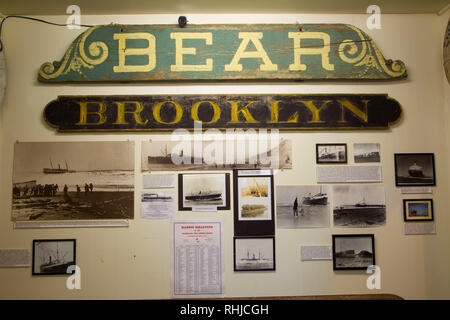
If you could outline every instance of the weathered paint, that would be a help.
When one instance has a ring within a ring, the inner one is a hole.
[[[134,96],[61,96],[49,103],[44,110],[44,117],[47,123],[61,132],[126,131],[172,131],[179,128],[194,129],[200,123],[203,130],[212,128],[227,129],[269,128],[282,130],[335,129],[378,129],[387,128],[399,119],[401,114],[401,107],[399,103],[385,94],[360,94],[284,95],[276,94],[274,95],[182,95],[168,96],[164,95]]]
[[[39,73],[39,81],[46,82],[125,81],[200,80],[266,79],[272,80],[391,79],[407,77],[406,69],[403,62],[386,60],[370,37],[354,26],[342,24],[308,24],[302,25],[282,24],[280,25],[188,25],[184,28],[180,28],[176,25],[103,25],[90,28],[75,39],[60,62],[42,64]]]

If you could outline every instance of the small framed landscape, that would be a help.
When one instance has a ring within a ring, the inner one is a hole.
[[[374,234],[346,234],[344,235],[332,235],[333,263],[333,270],[337,271],[342,270],[365,270],[370,266],[375,265],[375,257]]]
[[[404,222],[425,221],[434,221],[433,210],[433,199],[403,199]]]
[[[234,271],[275,271],[275,236],[266,236],[264,237],[234,237]]]
[[[434,155],[433,153],[400,153],[398,154],[394,154],[395,162],[395,178],[396,186],[436,186]]]
[[[316,144],[316,164],[337,164],[341,163],[343,164],[347,163],[347,144]]]
[[[44,240],[33,240],[33,244],[32,275],[67,275],[67,271],[68,267],[76,264],[76,239],[46,239]]]
[[[194,173],[192,174],[179,174],[178,177],[179,190],[178,205],[180,211],[205,211],[230,210],[230,173]]]

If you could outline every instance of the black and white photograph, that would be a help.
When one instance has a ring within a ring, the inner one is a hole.
[[[326,228],[330,226],[330,212],[329,187],[320,185],[304,186],[300,185],[276,186],[276,215],[278,228]]]
[[[222,210],[230,210],[230,197],[229,193],[230,183],[230,177],[229,173],[194,173],[190,174],[179,174],[179,198],[179,210],[183,210],[192,211],[193,209],[197,210],[214,208],[216,209],[211,211]]]
[[[172,218],[174,211],[174,198],[172,193],[167,193],[153,192],[151,193],[143,193],[141,196],[141,217],[144,219],[157,219]]]
[[[334,164],[342,163],[343,164],[347,163],[347,144],[316,144],[316,164],[325,164],[329,163]]]
[[[272,182],[272,177],[264,176],[244,176],[242,177],[238,177],[237,183],[238,193],[237,192],[238,200],[239,220],[272,220],[273,216],[272,214],[273,210],[272,203],[273,203]]]
[[[33,275],[67,275],[67,269],[69,266],[76,265],[76,239],[46,239],[44,240],[33,240],[33,249],[32,272]]]
[[[400,153],[394,154],[395,162],[395,176],[396,186],[435,186],[436,184],[435,172],[434,155],[433,153]]]
[[[380,144],[378,143],[355,143],[354,146],[354,162],[357,163],[369,163],[376,162],[376,163],[380,162]]]
[[[267,237],[234,237],[234,271],[271,271],[275,270],[275,239],[272,235]]]
[[[386,215],[385,192],[383,185],[333,185],[333,210],[334,226],[339,227],[378,227],[386,224]]]
[[[375,265],[375,257],[374,234],[352,234],[350,235],[332,235],[333,261],[333,269],[337,271],[340,270],[365,270],[370,266]]]
[[[406,222],[434,221],[433,210],[433,199],[404,199],[403,201],[404,221]]]
[[[241,140],[232,140],[228,141],[222,140],[201,141],[197,142],[192,141],[146,141],[142,142],[141,166],[143,171],[209,170],[269,168],[282,169],[292,169],[292,145],[291,140],[281,139],[275,146],[271,147],[272,140],[268,139],[264,141],[257,139],[243,139]]]
[[[12,221],[53,220],[83,220],[106,219],[133,219],[134,215],[134,142],[21,142],[15,144],[14,153],[12,194]]]

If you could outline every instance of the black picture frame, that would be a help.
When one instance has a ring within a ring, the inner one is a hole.
[[[348,160],[347,145],[346,143],[331,143],[329,144],[316,144],[316,164],[347,164]],[[336,156],[336,153],[330,153],[329,149],[334,147],[338,148],[343,146],[343,153],[342,158],[339,149]],[[328,152],[325,156],[324,152]]]
[[[192,211],[192,207],[208,207],[215,206],[214,201],[212,201],[208,204],[203,204],[207,202],[200,203],[194,206],[185,206],[184,181],[185,181],[184,176],[196,176],[199,178],[205,178],[214,176],[223,175],[224,182],[224,186],[225,190],[220,190],[225,192],[225,200],[223,205],[216,206],[218,210],[230,210],[230,173],[211,173],[182,173],[178,174],[178,211]]]
[[[403,204],[404,222],[415,222],[434,221],[433,199],[430,198],[426,199],[403,199]],[[426,210],[427,216],[420,215],[414,216],[413,212],[415,211],[422,210],[425,203],[426,205]]]
[[[32,257],[32,275],[67,275],[67,268],[72,265],[76,265],[76,239],[39,239],[33,240]]]
[[[233,240],[233,257],[234,271],[237,272],[260,271],[276,271],[275,238],[274,236],[235,236]],[[258,242],[261,242],[260,247],[256,250],[258,246]]]
[[[334,271],[349,270],[367,270],[368,267],[376,264],[375,259],[375,243],[374,234],[332,234],[333,268]],[[363,265],[357,265],[356,258],[370,260]],[[366,238],[368,242],[367,244],[356,242],[357,238]],[[361,245],[364,245],[365,250],[361,250],[356,254],[357,249],[361,248]],[[337,249],[342,247],[347,248],[346,250],[337,252]],[[345,239],[345,242],[337,243],[341,239]],[[353,240],[353,245],[348,243]],[[348,264],[346,266],[342,264]],[[368,255],[371,254],[371,257]]]
[[[434,153],[394,153],[395,177],[395,184],[397,187],[408,186],[436,186],[435,164]]]
[[[255,169],[247,170],[245,169],[241,170],[237,169],[233,171],[233,185],[234,207],[234,236],[270,236],[275,234],[275,226],[274,187],[273,172],[269,169]],[[268,193],[268,204],[271,208],[268,208],[268,217],[261,218],[257,216],[253,218],[243,218],[241,214],[241,205],[245,205],[241,200],[239,187],[240,187],[240,179],[252,179],[254,178],[259,180],[262,179],[270,184],[267,189]]]

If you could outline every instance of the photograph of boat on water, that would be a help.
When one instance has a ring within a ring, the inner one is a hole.
[[[215,140],[185,141],[142,141],[141,165],[142,171],[199,170],[250,169],[259,168],[292,169],[292,145],[291,140],[283,139],[276,141],[269,139],[252,139],[243,137],[243,139],[229,140]]]
[[[340,163],[344,164],[347,163],[347,144],[316,144],[316,164],[326,164],[330,163],[333,164]]]
[[[333,185],[333,214],[334,226],[339,227],[378,227],[386,224],[386,215],[385,192],[383,185]]]
[[[46,239],[44,240],[33,240],[33,244],[32,275],[67,275],[67,270],[69,266],[76,265],[76,239]]]
[[[239,210],[238,215],[239,220],[273,220],[273,209],[272,205],[273,201],[272,182],[272,178],[267,176],[242,176],[237,179],[238,197],[238,206]]]
[[[434,153],[398,153],[394,154],[395,162],[395,178],[396,186],[434,186],[436,185]]]
[[[321,185],[285,185],[276,187],[276,216],[278,228],[326,228],[330,226],[330,212],[329,187]]]
[[[122,142],[20,142],[15,144],[14,154],[12,190],[12,221],[53,220],[83,220],[106,219],[133,219],[134,215],[134,142],[124,141]]]
[[[363,163],[380,162],[380,144],[378,143],[355,143],[354,146],[354,162],[357,163]]]
[[[230,197],[229,193],[230,185],[230,173],[190,173],[188,174],[178,174],[179,195],[178,200],[179,203],[178,210],[183,211],[195,211],[204,209],[215,208],[211,211],[222,210],[230,210]]]
[[[434,221],[433,210],[433,199],[404,199],[403,202],[404,222],[425,221]]]
[[[375,255],[374,234],[347,234],[345,235],[332,235],[333,263],[333,270],[337,271],[340,270],[365,270],[370,266],[375,265]]]
[[[234,237],[234,271],[275,271],[275,236],[266,236],[264,237]]]

